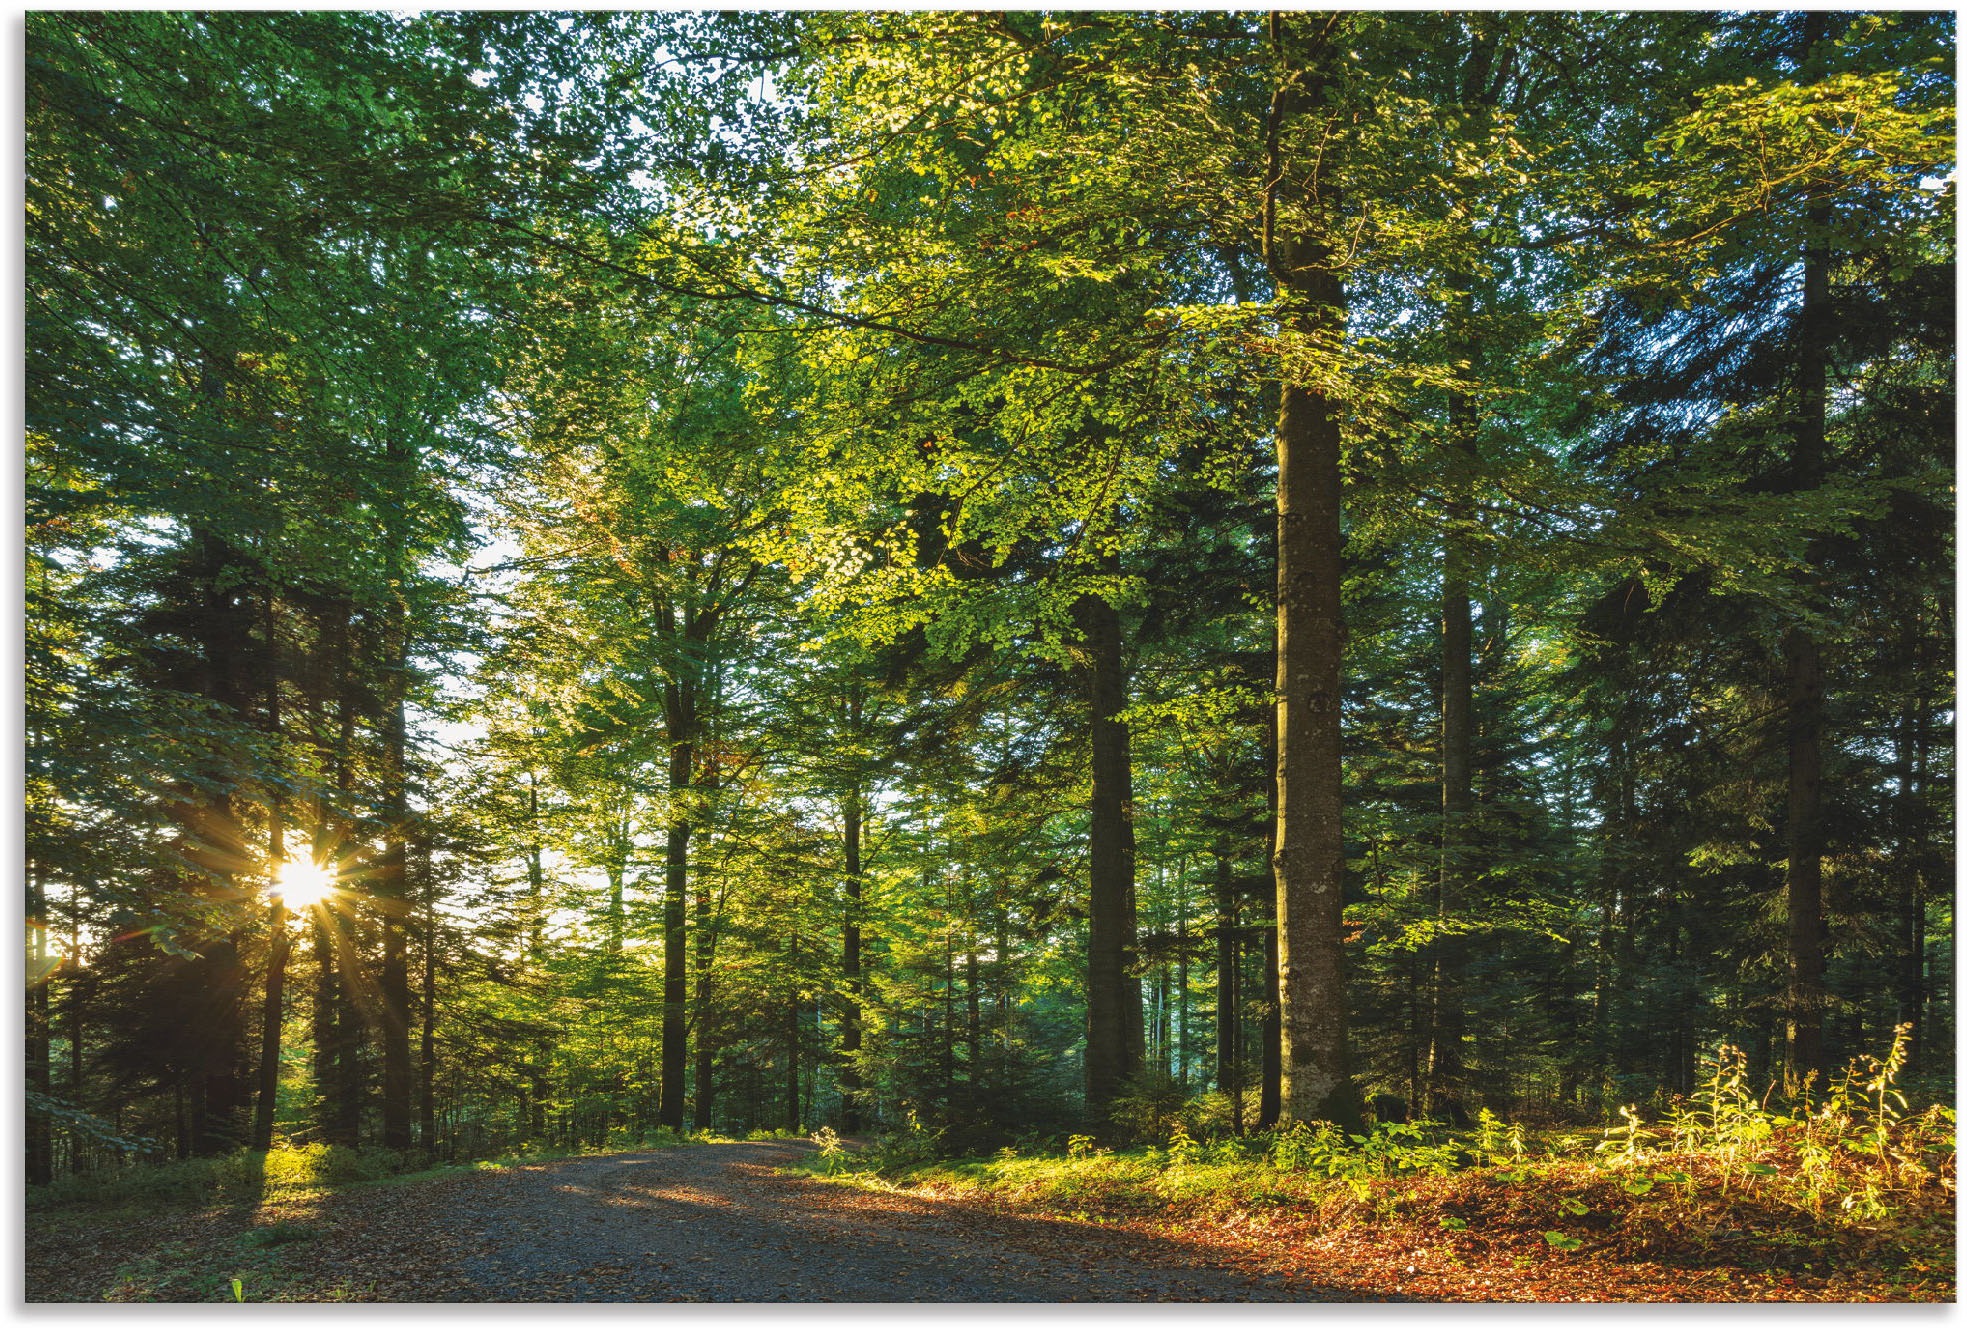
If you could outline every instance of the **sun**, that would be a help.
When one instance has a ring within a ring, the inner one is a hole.
[[[309,908],[323,903],[337,892],[337,874],[333,869],[304,858],[281,863],[271,892],[282,898],[289,908],[297,910]]]

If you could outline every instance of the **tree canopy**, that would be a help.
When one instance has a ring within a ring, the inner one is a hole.
[[[940,1129],[953,1148],[1086,1129],[1101,1137],[1497,1113],[1588,1122],[1691,1090],[1702,1051],[1732,1042],[1753,1076],[1800,1095],[1909,1027],[1912,1083],[1942,1097],[1953,1082],[1953,17],[1945,12],[131,13],[30,14],[26,55],[26,713],[29,1179],[99,1168],[130,1151],[372,1143],[450,1157],[692,1129]],[[293,862],[332,878],[308,900]]]

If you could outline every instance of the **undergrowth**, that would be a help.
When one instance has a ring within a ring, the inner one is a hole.
[[[651,1148],[723,1140],[706,1132],[683,1137],[662,1131],[630,1141],[613,1140],[607,1145],[539,1148],[461,1162],[435,1163],[421,1151],[315,1144],[276,1147],[266,1152],[244,1151],[212,1157],[129,1165],[60,1178],[47,1185],[26,1187],[26,1206],[31,1211],[83,1208],[185,1208],[261,1202],[368,1184],[409,1182],[463,1171],[531,1165],[574,1156],[620,1151],[625,1147]]]
[[[822,1143],[803,1168],[878,1188],[908,1186],[973,1193],[1059,1215],[1100,1222],[1146,1216],[1211,1219],[1258,1213],[1332,1229],[1400,1223],[1454,1244],[1519,1244],[1551,1257],[1583,1253],[1695,1266],[1721,1265],[1821,1273],[1859,1263],[1888,1279],[1952,1284],[1955,1113],[1943,1105],[1913,1113],[1895,1086],[1906,1053],[1903,1029],[1884,1061],[1863,1056],[1821,1095],[1774,1106],[1750,1089],[1743,1053],[1725,1045],[1708,1057],[1700,1091],[1649,1122],[1630,1106],[1604,1131],[1529,1133],[1484,1111],[1472,1129],[1456,1131],[1434,1123],[1382,1124],[1352,1135],[1325,1123],[1239,1137],[1197,1135],[1178,1117],[1147,1146],[1113,1151],[1080,1134],[1054,1146],[968,1158],[939,1158],[936,1134],[915,1122],[855,1154]]]

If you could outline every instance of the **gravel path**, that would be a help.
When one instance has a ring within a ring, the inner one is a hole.
[[[1251,1278],[1209,1266],[1206,1253],[1168,1240],[992,1211],[978,1205],[856,1189],[774,1172],[799,1154],[796,1144],[693,1145],[661,1151],[578,1159],[482,1176],[483,1183],[458,1187],[447,1207],[468,1299],[507,1301],[965,1302],[1343,1300],[1345,1294],[1281,1276]]]

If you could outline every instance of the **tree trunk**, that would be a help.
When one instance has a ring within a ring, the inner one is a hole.
[[[1469,532],[1473,524],[1471,498],[1479,462],[1479,416],[1475,400],[1467,391],[1453,390],[1447,400],[1450,445],[1446,459],[1447,524],[1443,539],[1441,748],[1442,816],[1436,917],[1444,924],[1467,923],[1471,909],[1468,823],[1473,804],[1473,642],[1470,583],[1474,558]],[[1432,956],[1433,997],[1428,1050],[1427,1115],[1457,1124],[1466,1122],[1464,1068],[1466,939],[1451,931],[1436,938]],[[1461,71],[1460,102],[1478,138],[1487,134],[1494,98],[1491,77],[1498,42],[1492,22],[1470,15],[1476,27]],[[1480,351],[1475,329],[1475,283],[1466,271],[1450,275],[1448,310],[1451,360],[1473,375]]]
[[[82,1099],[85,1070],[84,1025],[84,1004],[71,984],[68,995],[68,1015],[69,1063],[67,1090],[70,1100],[79,1103]],[[80,930],[81,905],[78,893],[72,886],[69,896],[70,910],[67,962],[74,977],[80,974],[82,961]]]
[[[251,1121],[241,1115],[250,1109],[245,1018],[247,984],[236,929],[196,945],[203,979],[197,1034],[201,1055],[190,1089],[190,1148],[199,1156],[222,1153],[248,1143]],[[244,718],[251,709],[252,614],[244,602],[241,559],[225,541],[209,530],[195,529],[190,533],[190,578],[198,588],[196,609],[189,633],[199,646],[198,674],[189,687],[232,716]],[[183,855],[199,869],[186,888],[218,906],[218,916],[232,916],[248,892],[242,880],[253,872],[257,855],[249,853],[234,791],[218,791],[208,802],[180,804],[175,816],[183,828]]]
[[[1264,930],[1263,949],[1266,1000],[1261,1024],[1260,1089],[1257,1128],[1263,1130],[1275,1127],[1280,1122],[1282,1094],[1282,1029],[1277,937],[1274,921]]]
[[[717,905],[711,882],[699,874],[695,894],[695,921],[696,933],[693,958],[695,973],[694,1013],[691,1022],[694,1035],[694,1082],[692,1098],[692,1120],[694,1129],[707,1130],[711,1125],[715,1095],[716,1028],[712,1023],[714,966],[717,933],[715,925]],[[714,761],[696,777],[696,786],[707,794],[720,787],[721,774]],[[714,702],[719,693],[714,685],[711,692]]]
[[[800,1021],[802,1001],[798,988],[798,937],[796,933],[788,939],[788,962],[793,978],[793,987],[787,1006],[787,1069],[785,1129],[797,1135],[801,1128],[800,1105],[800,1048],[801,1036]]]
[[[671,800],[665,857],[663,1010],[660,1079],[660,1121],[665,1128],[681,1133],[685,1116],[685,1079],[688,1056],[686,924],[687,920],[688,850],[692,826],[687,800],[694,770],[696,725],[695,690],[691,684],[674,682],[665,685],[665,719],[670,749],[669,788]]]
[[[289,956],[288,913],[283,901],[277,898],[270,907],[269,925],[272,930],[262,1021],[262,1033],[258,1074],[258,1095],[250,1147],[264,1152],[271,1148],[278,1089],[284,1000],[285,972]]]
[[[336,1137],[332,1107],[338,1096],[336,1077],[336,1032],[335,1017],[338,999],[333,950],[326,910],[321,910],[313,917],[312,944],[316,977],[312,1006],[311,1028],[313,1041],[312,1071],[317,1101],[324,1115],[320,1131],[324,1140],[331,1143],[344,1142]]]
[[[436,910],[436,883],[426,844],[422,866],[422,913],[420,930],[423,948],[420,1000],[421,1025],[418,1096],[419,1106],[419,1146],[426,1155],[434,1155],[437,1147],[436,1106],[437,1055],[435,1031],[437,954],[439,937]]]
[[[980,1076],[982,1039],[979,958],[973,940],[967,947],[965,959],[965,981],[967,1008],[966,1045],[966,1102],[973,1115],[978,1111],[980,1104]]]
[[[380,777],[384,840],[375,885],[382,939],[380,1032],[383,1045],[382,1142],[387,1149],[408,1150],[412,1144],[412,1067],[409,1042],[409,995],[406,931],[409,916],[407,720],[410,644],[407,513],[402,509],[416,465],[415,453],[391,436],[385,462],[399,487],[384,520],[386,599],[383,609],[383,648]]]
[[[1215,867],[1214,895],[1217,939],[1215,1077],[1217,1089],[1229,1099],[1233,1133],[1243,1134],[1240,997],[1240,933],[1238,925],[1238,902],[1234,888],[1232,864],[1227,844],[1217,844],[1214,851]]]
[[[711,1023],[713,990],[713,949],[712,902],[709,889],[700,882],[696,899],[696,922],[694,1015],[691,1021],[694,1037],[694,1061],[691,1122],[694,1129],[707,1131],[712,1125],[716,1092],[715,1075],[716,1031]]]
[[[1826,1004],[1822,893],[1822,814],[1821,810],[1823,679],[1819,647],[1806,626],[1791,626],[1783,640],[1788,781],[1786,839],[1787,992],[1786,997],[1786,1076],[1795,1086],[1826,1074],[1822,1029]],[[1793,442],[1791,486],[1796,492],[1817,488],[1823,477],[1827,435],[1830,254],[1822,237],[1830,219],[1828,209],[1819,203],[1808,211],[1812,234],[1804,246],[1802,303],[1798,316],[1798,418]],[[1813,78],[1822,74],[1821,44],[1826,34],[1826,15],[1811,10],[1803,23],[1804,66]]]
[[[1786,635],[1788,772],[1786,901],[1788,952],[1786,1076],[1797,1087],[1814,1074],[1820,1083],[1825,1070],[1823,1036],[1825,998],[1821,850],[1821,720],[1823,699],[1821,669],[1816,643],[1808,632],[1797,628]]]
[[[1344,295],[1334,256],[1315,234],[1316,214],[1328,214],[1337,205],[1327,157],[1307,152],[1311,168],[1285,146],[1323,109],[1339,16],[1272,14],[1269,32],[1281,68],[1269,115],[1267,184],[1264,203],[1265,259],[1290,310],[1282,319],[1288,344],[1277,427],[1277,934],[1282,1046],[1281,1121],[1331,1120],[1355,1129],[1361,1120],[1348,1060],[1343,953],[1340,707],[1343,643],[1339,406],[1318,383],[1308,382],[1302,364],[1344,333]]]
[[[862,816],[861,788],[858,777],[847,791],[843,804],[845,918],[842,929],[842,960],[843,996],[840,1035],[841,1061],[839,1073],[843,1128],[848,1135],[858,1134],[863,1125],[861,1096],[862,1086],[859,1056],[862,1049],[861,940],[862,863],[861,858]],[[863,704],[857,688],[849,700],[849,725],[858,740]]]
[[[1074,606],[1086,653],[1091,745],[1091,796],[1089,814],[1089,918],[1085,1087],[1088,1116],[1101,1123],[1126,1080],[1140,1068],[1145,1039],[1139,979],[1130,972],[1135,947],[1134,842],[1129,732],[1118,717],[1126,705],[1120,622],[1117,610],[1098,596],[1086,595]],[[1109,576],[1118,572],[1118,556],[1109,554],[1102,568]]]
[[[1898,768],[1899,869],[1904,883],[1901,946],[1895,990],[1896,1022],[1910,1027],[1907,1070],[1917,1072],[1926,1038],[1924,1015],[1926,996],[1926,861],[1928,850],[1927,818],[1924,802],[1927,702],[1921,695],[1908,704],[1902,718],[1897,758]],[[1914,687],[1919,686],[1921,651],[1916,643],[1912,652]]]
[[[270,908],[269,956],[262,1012],[257,1101],[250,1147],[261,1152],[271,1149],[277,1100],[284,1013],[285,974],[290,951],[287,910],[282,897],[275,893]],[[277,783],[283,774],[280,765],[281,712],[276,619],[270,587],[265,604],[268,672],[264,723],[273,745],[275,765],[267,799],[267,872],[277,874],[285,860],[285,802]]]
[[[30,983],[27,1002],[26,1082],[29,1089],[46,1095],[52,1092],[50,1041],[46,890],[38,864],[30,863],[27,875],[27,915]],[[49,1184],[53,1178],[53,1142],[51,1117],[44,1112],[29,1110],[26,1117],[26,1177],[29,1184]]]
[[[1440,856],[1436,903],[1437,921],[1450,925],[1464,921],[1467,909],[1466,828],[1472,805],[1472,614],[1464,557],[1454,532],[1447,537],[1443,597],[1442,768]],[[1433,1119],[1459,1121],[1464,1118],[1462,1042],[1465,1028],[1462,985],[1466,947],[1459,936],[1444,933],[1431,942],[1433,996],[1427,1060],[1427,1114]]]
[[[1189,1078],[1188,1007],[1189,966],[1187,921],[1186,864],[1185,858],[1176,875],[1177,939],[1176,971],[1173,991],[1174,1007],[1174,1037],[1176,1076],[1185,1096]]]
[[[337,1098],[334,1115],[336,1141],[352,1146],[360,1144],[368,1081],[363,1052],[369,1040],[368,1020],[364,1015],[362,987],[365,971],[361,949],[363,939],[355,919],[342,912],[332,915],[330,938],[335,950],[336,983],[336,1075]]]

